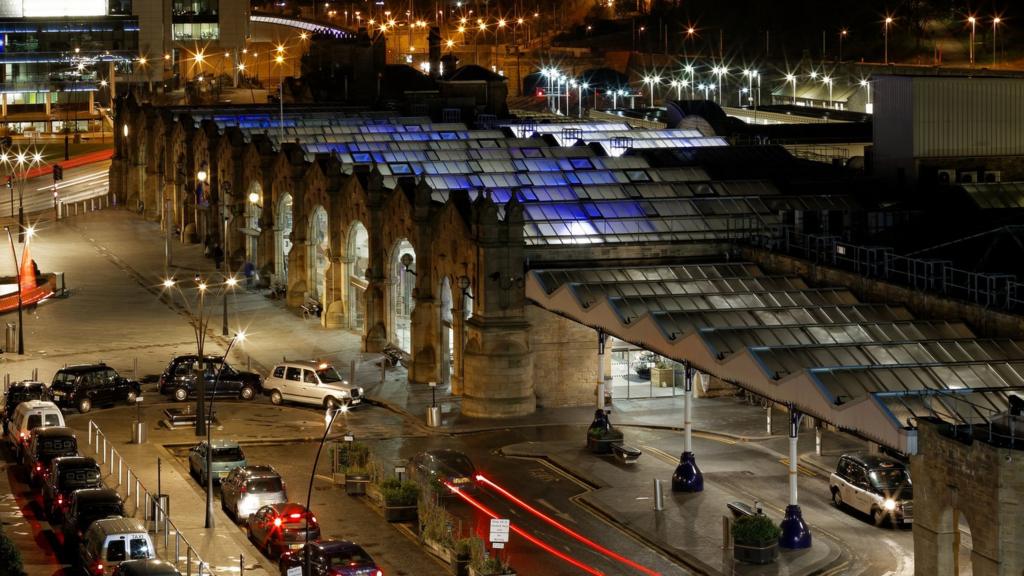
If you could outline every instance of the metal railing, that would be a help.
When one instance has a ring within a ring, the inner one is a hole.
[[[90,420],[88,424],[88,443],[97,456],[102,469],[108,468],[107,485],[114,483],[116,471],[116,485],[111,487],[123,496],[125,504],[134,502],[132,516],[138,518],[141,504],[142,516],[147,531],[155,535],[157,552],[160,552],[161,541],[163,559],[173,563],[176,569],[184,571],[185,576],[216,576],[209,566],[199,555],[196,549],[172,522],[165,508],[166,500],[150,492],[141,482],[139,478],[125,462],[123,458],[94,421]],[[170,542],[173,535],[173,548]]]
[[[993,308],[1018,313],[1024,311],[1024,285],[1014,275],[974,272],[957,268],[948,260],[914,258],[896,254],[892,248],[880,246],[861,246],[847,242],[836,236],[822,236],[800,233],[789,227],[782,227],[781,234],[751,238],[755,245],[830,266],[852,271],[858,274],[973,303],[988,308]]]

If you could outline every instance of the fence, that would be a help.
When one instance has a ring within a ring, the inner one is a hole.
[[[766,236],[754,239],[755,244],[814,262],[852,271],[858,274],[974,303],[987,308],[995,308],[1018,313],[1024,311],[1024,286],[1014,275],[973,272],[953,267],[951,260],[919,259],[896,254],[891,247],[857,245],[843,241],[839,237],[803,234],[784,226],[782,233],[771,238]]]
[[[59,213],[59,218],[64,218],[68,217],[113,207],[117,207],[116,199],[112,193],[105,194],[82,200],[71,202],[59,201],[58,207]]]
[[[215,576],[190,543],[179,531],[169,517],[165,508],[167,500],[154,495],[142,484],[138,477],[127,464],[95,422],[90,420],[88,426],[88,443],[97,456],[102,469],[108,467],[108,485],[114,481],[116,471],[116,484],[113,488],[123,497],[127,509],[128,504],[134,502],[133,516],[138,517],[141,503],[142,515],[147,531],[155,535],[155,544],[158,552],[162,549],[162,555],[165,561],[171,561],[177,570],[184,570],[185,576],[203,575]],[[172,534],[174,539],[172,548],[170,540]],[[184,556],[181,552],[184,544]]]

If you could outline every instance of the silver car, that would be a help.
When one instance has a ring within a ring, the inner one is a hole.
[[[247,520],[250,515],[263,506],[267,505],[287,502],[286,487],[284,482],[277,471],[270,465],[250,465],[233,469],[221,483],[221,501],[222,509],[237,522]]]

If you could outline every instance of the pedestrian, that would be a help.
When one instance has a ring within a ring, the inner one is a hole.
[[[219,269],[224,258],[224,253],[219,243],[214,245],[213,252],[213,258],[215,263],[215,267]]]
[[[252,290],[254,286],[255,278],[255,267],[251,261],[247,261],[244,266],[244,273],[246,281],[246,286],[247,290]]]

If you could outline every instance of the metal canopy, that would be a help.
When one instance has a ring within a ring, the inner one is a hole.
[[[936,416],[957,424],[986,422],[1008,409],[1007,395],[1024,389],[1024,342],[1010,339],[979,339],[962,323],[917,321],[902,307],[861,304],[847,289],[810,288],[798,277],[767,276],[751,263],[729,263],[606,269],[547,269],[530,271],[527,281],[527,297],[542,307],[678,361],[686,361],[705,372],[871,440],[908,454],[916,451],[915,417]]]

